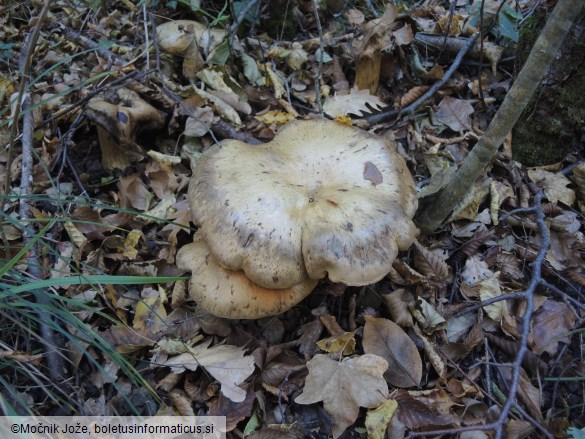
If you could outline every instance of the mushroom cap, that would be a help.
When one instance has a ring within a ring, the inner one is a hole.
[[[172,54],[184,54],[192,51],[200,47],[203,47],[210,51],[219,45],[227,35],[226,31],[217,29],[210,29],[205,25],[196,21],[190,20],[177,20],[166,22],[158,25],[156,30],[157,34],[158,43],[161,49]]]
[[[85,112],[89,119],[106,130],[111,135],[120,143],[125,144],[133,144],[135,135],[139,129],[156,129],[160,128],[164,125],[165,119],[158,110],[143,99],[135,92],[131,90],[122,88],[108,95],[99,95],[89,100]]]
[[[205,241],[220,264],[231,270],[243,270],[253,282],[267,288],[289,288],[309,278],[320,279],[328,275],[329,280],[355,286],[370,284],[383,278],[390,270],[398,251],[408,249],[418,232],[412,220],[417,207],[415,185],[403,158],[395,152],[393,143],[378,136],[332,121],[314,120],[293,122],[284,126],[271,141],[263,145],[251,145],[235,140],[227,140],[207,150],[195,166],[189,188],[190,205],[194,222],[199,226]]]
[[[291,288],[279,290],[267,289],[254,284],[242,271],[231,271],[226,269],[219,264],[202,238],[201,233],[197,232],[192,243],[182,247],[178,252],[176,258],[177,265],[180,269],[192,271],[192,276],[189,286],[190,296],[201,306],[215,316],[234,319],[255,319],[280,314],[291,308],[307,296],[317,284],[317,280],[307,279]]]

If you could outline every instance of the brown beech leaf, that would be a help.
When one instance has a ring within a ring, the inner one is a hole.
[[[533,350],[537,355],[546,352],[553,356],[556,354],[559,342],[570,343],[570,336],[566,335],[574,328],[576,318],[567,305],[561,302],[548,299],[543,304],[535,313],[533,317],[532,331],[534,342]]]
[[[281,383],[291,375],[297,372],[302,371],[306,368],[305,364],[291,364],[280,362],[270,362],[263,370],[260,376],[260,383],[271,385],[277,387],[281,385]]]
[[[401,97],[400,104],[402,108],[407,106],[414,102],[426,92],[430,88],[427,86],[416,86],[411,89]]]
[[[430,429],[451,425],[455,423],[455,419],[450,415],[439,413],[438,408],[441,404],[434,404],[430,406],[422,402],[424,398],[411,396],[407,390],[398,390],[394,397],[398,403],[398,417],[409,429],[414,430],[424,427]]]
[[[366,316],[366,322],[364,330],[363,343],[364,351],[369,354],[375,354],[385,359],[388,363],[388,369],[384,376],[384,378],[396,387],[409,387],[418,386],[422,377],[422,361],[420,355],[416,346],[410,338],[400,327],[390,320]]]
[[[304,355],[311,355],[315,351],[316,347],[316,343],[320,336],[323,330],[323,325],[319,319],[306,323],[299,328],[298,333],[300,335],[299,340],[299,352]]]
[[[381,296],[384,303],[388,309],[392,320],[401,327],[413,327],[413,317],[409,309],[410,305],[415,305],[415,300],[412,294],[401,288],[394,291],[388,294],[382,294]]]
[[[541,407],[543,403],[541,390],[533,385],[524,369],[520,368],[520,376],[518,392],[518,398],[525,407],[528,413],[539,422],[543,422],[543,417],[541,411]],[[511,368],[506,366],[501,366],[499,369],[503,376],[510,382],[512,377]]]
[[[207,405],[209,406],[208,416],[226,416],[226,429],[228,432],[234,429],[240,421],[250,416],[252,411],[255,399],[255,394],[253,390],[253,386],[248,386],[248,388],[245,392],[245,399],[240,402],[235,402],[221,394]]]
[[[133,174],[128,176],[120,178],[118,185],[119,189],[120,199],[122,206],[127,207],[131,207],[143,211],[147,210],[150,204],[150,202],[153,196],[139,177],[138,174]]]
[[[440,288],[445,286],[452,282],[453,279],[450,268],[440,256],[429,250],[416,241],[414,243],[414,255],[413,262],[419,272],[426,276],[430,284]]]
[[[474,112],[474,108],[468,100],[461,100],[447,96],[443,98],[436,111],[435,116],[438,121],[448,126],[452,130],[456,132],[461,132],[466,129],[471,130],[471,122],[470,115]]]
[[[318,354],[306,364],[309,371],[302,394],[294,400],[299,404],[312,404],[323,400],[325,410],[334,418],[333,434],[335,438],[339,437],[347,427],[354,423],[359,413],[359,407],[374,408],[380,406],[386,399],[388,388],[383,375],[389,364],[382,358],[372,354],[366,354],[358,357],[346,358],[339,362],[331,359],[325,355]]]
[[[181,416],[195,416],[192,406],[192,401],[185,392],[179,389],[172,389],[167,395]]]

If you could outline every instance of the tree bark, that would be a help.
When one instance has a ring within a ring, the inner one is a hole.
[[[511,131],[548,69],[570,28],[573,22],[583,7],[583,2],[571,0],[559,0],[541,34],[537,40],[525,64],[492,121],[483,135],[463,163],[461,167],[446,187],[442,189],[434,199],[426,208],[419,210],[416,219],[418,225],[423,233],[431,233],[443,222],[479,176],[485,174],[485,168],[493,158],[507,134]]]

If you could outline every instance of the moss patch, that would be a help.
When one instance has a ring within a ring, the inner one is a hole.
[[[583,135],[583,128],[585,124],[585,95],[583,91],[585,76],[583,69],[585,65],[585,41],[583,27],[585,23],[585,14],[580,14],[570,34],[566,39],[545,80],[520,118],[513,132],[513,158],[527,166],[538,166],[560,161],[579,146],[578,142]],[[518,51],[518,59],[523,63],[528,55],[546,20],[543,15],[534,14],[524,25],[520,32],[521,40]]]

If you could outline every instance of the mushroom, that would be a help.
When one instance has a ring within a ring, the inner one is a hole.
[[[273,140],[263,145],[251,145],[235,140],[227,140],[208,149],[195,166],[189,188],[189,197],[192,217],[211,253],[220,265],[232,271],[242,271],[254,284],[270,289],[287,289],[328,276],[331,281],[352,286],[359,286],[377,282],[388,273],[399,250],[406,250],[416,237],[417,230],[412,220],[417,207],[415,185],[403,158],[395,152],[393,143],[380,137],[333,121],[314,120],[292,122],[282,127]]]
[[[131,155],[142,157],[142,148],[135,142],[136,135],[143,130],[161,129],[165,122],[164,116],[155,108],[145,101],[134,91],[127,89],[119,89],[94,97],[88,102],[85,113],[89,120],[96,124],[102,153],[102,163],[105,168],[110,170],[116,168],[123,169],[131,165]]]
[[[215,316],[234,319],[255,319],[279,314],[293,307],[309,294],[317,284],[317,280],[308,279],[290,288],[278,290],[263,288],[250,281],[242,271],[230,271],[221,266],[216,260],[203,240],[201,234],[197,232],[192,243],[182,247],[177,254],[176,260],[178,268],[192,272],[189,288],[190,295],[198,304]]]
[[[222,42],[227,34],[224,30],[210,29],[205,25],[196,21],[190,20],[178,20],[174,21],[169,21],[157,26],[157,38],[160,49],[170,54],[183,56],[183,75],[188,79],[193,81],[196,79],[195,74],[202,68],[203,60],[200,50],[201,48],[209,58],[212,51]]]

